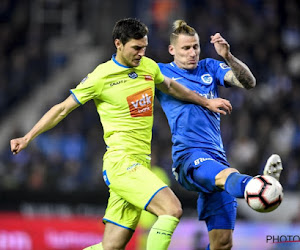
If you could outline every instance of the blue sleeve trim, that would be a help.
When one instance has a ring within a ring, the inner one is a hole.
[[[146,208],[157,193],[161,190],[169,186],[164,186],[162,187],[156,191],[146,204],[144,207],[144,211],[145,209],[147,212]]]
[[[232,86],[226,83],[224,78],[225,78],[226,73],[230,71],[231,69],[230,67],[228,70],[224,70],[224,74],[223,72],[222,76],[220,80],[221,85],[222,84],[221,86],[223,86],[227,88],[233,87]]]
[[[111,223],[118,226],[129,230],[134,232],[135,230],[128,227],[126,227],[117,223],[107,219],[104,218],[102,219],[104,224],[107,222]]]
[[[82,103],[80,102],[72,91],[71,89],[70,91],[71,96],[72,95],[74,99],[78,104],[82,105]]]
[[[104,170],[103,173],[103,178],[107,186],[111,185],[110,184],[110,182],[108,178],[106,170]]]

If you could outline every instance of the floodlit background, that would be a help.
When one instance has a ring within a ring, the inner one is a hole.
[[[298,0],[281,1],[277,0],[121,0],[0,0],[0,166],[0,250],[36,249],[79,249],[101,240],[104,226],[100,222],[105,210],[108,192],[101,175],[102,159],[105,149],[102,130],[94,105],[90,102],[73,112],[57,127],[35,139],[26,150],[15,156],[10,153],[9,139],[23,136],[48,109],[68,96],[70,88],[74,88],[83,78],[99,64],[108,60],[115,51],[110,33],[116,21],[125,17],[137,17],[149,26],[149,45],[146,54],[157,62],[168,62],[172,60],[167,50],[169,33],[173,20],[184,19],[199,32],[201,43],[201,58],[210,57],[220,60],[209,41],[211,35],[218,31],[230,43],[232,53],[248,65],[257,79],[257,87],[250,91],[232,88],[219,91],[222,97],[230,100],[233,106],[233,114],[222,117],[222,131],[225,149],[231,166],[251,175],[256,175],[262,172],[266,160],[271,153],[281,154],[284,167],[281,180],[285,193],[284,201],[277,210],[269,214],[259,214],[250,210],[242,199],[239,203],[238,220],[234,235],[235,249],[300,249],[300,243],[278,244],[266,241],[267,236],[299,235],[300,219],[300,66],[300,5]],[[164,169],[171,182],[171,186],[182,202],[184,209],[184,217],[174,235],[170,249],[204,250],[208,241],[205,225],[197,221],[196,206],[197,194],[186,191],[175,182],[171,174],[171,148],[170,133],[167,122],[157,100],[155,107],[155,118],[153,132],[153,164]],[[127,249],[143,249],[143,231],[148,230],[140,226]]]

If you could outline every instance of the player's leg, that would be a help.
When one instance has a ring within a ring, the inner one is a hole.
[[[121,249],[125,249],[125,247],[131,238],[133,234],[134,231],[119,226],[112,223],[106,222],[105,229],[103,237],[102,242],[99,243],[95,245],[86,248],[83,250],[110,250]]]
[[[102,244],[104,249],[107,250],[121,249],[125,249],[125,247],[131,238],[134,232],[135,231],[125,228],[121,227],[112,223],[107,222],[105,226],[104,237],[103,235]]]
[[[84,249],[87,250],[103,250],[101,249],[109,250],[124,249],[134,233],[135,229],[140,217],[141,209],[140,209],[129,203],[120,196],[117,193],[110,189],[110,196],[108,200],[108,203],[103,220],[105,224],[105,228],[103,237],[102,242]]]
[[[220,249],[224,250],[228,250],[232,248],[232,235],[233,231],[230,229],[214,229],[210,231],[209,232],[209,241],[210,243],[207,249],[211,250]]]
[[[198,189],[210,192],[214,190],[217,191],[216,187],[222,190],[226,190],[228,193],[237,198],[243,198],[245,189],[247,184],[253,177],[248,175],[239,173],[237,169],[227,167],[230,165],[223,159],[220,159],[216,156],[213,157],[205,152],[199,150],[191,154],[183,164],[179,178],[179,182],[187,182],[192,183],[192,187]],[[269,175],[278,179],[282,170],[282,165],[280,157],[275,154],[269,157],[265,166],[264,173],[265,175]],[[182,177],[184,174],[188,179]]]
[[[216,185],[221,188],[226,190],[226,191],[232,195],[237,198],[243,198],[244,196],[245,187],[252,178],[251,176],[243,174],[240,174],[236,169],[230,168],[222,171],[217,175],[216,176]],[[280,175],[282,170],[283,170],[282,163],[279,155],[275,154],[273,154],[268,159],[264,169],[264,174],[267,175],[271,176],[279,180]]]
[[[244,196],[244,192],[245,188],[248,183],[253,177],[248,175],[242,174],[239,173],[237,169],[232,168],[228,168],[223,170],[216,175],[215,180],[215,185],[220,188],[227,191],[228,193],[237,198],[243,198]]]
[[[156,193],[149,203],[146,208],[146,210],[156,215],[157,216],[165,215],[169,215],[175,217],[179,219],[182,215],[182,209],[181,204],[179,200],[174,193],[169,187],[167,187],[160,190],[160,191]]]
[[[158,216],[157,220],[152,227],[149,233],[147,244],[147,249],[151,250],[152,249],[163,250],[168,249],[169,243],[170,245],[172,235],[176,228],[180,218],[182,216],[182,212],[181,203],[175,195],[170,188],[166,187],[155,194],[155,195],[149,204],[146,208],[148,211]]]
[[[122,160],[115,163],[117,171],[109,169],[105,173],[105,179],[108,186],[128,203],[128,204],[140,209],[139,212],[144,209],[158,216],[157,220],[150,231],[147,243],[147,248],[161,250],[167,249],[170,243],[171,237],[179,221],[179,219],[182,213],[181,205],[178,199],[168,186],[156,176],[150,169],[150,162],[146,156],[138,156],[126,155]],[[134,230],[138,222],[135,221],[129,225],[128,221],[123,221],[121,225],[125,225]],[[115,217],[114,222],[116,222],[117,217],[110,213],[110,217]],[[105,221],[110,221],[106,218],[105,216]],[[107,160],[105,164],[109,163]]]
[[[125,249],[126,244],[128,243],[134,232],[140,217],[142,209],[139,208],[129,202],[118,193],[127,192],[129,196],[134,194],[134,181],[130,181],[130,172],[126,171],[131,162],[126,159],[123,155],[114,155],[114,157],[108,157],[104,160],[103,173],[103,177],[105,182],[109,188],[110,194],[103,221],[105,225],[104,235],[101,243],[88,247],[87,250],[118,249]],[[127,185],[127,183],[133,183],[133,185]]]
[[[215,192],[209,195],[199,194],[197,210],[200,218],[205,220],[209,234],[209,239],[210,245],[206,248],[212,250],[216,249],[220,249],[224,250],[231,249],[233,244],[232,236],[235,224],[236,218],[237,204],[235,199],[225,191],[220,192]]]
[[[178,170],[178,176],[180,184],[188,190],[198,191],[199,195],[197,203],[197,208],[199,220],[205,220],[209,234],[210,244],[206,249],[230,249],[232,246],[232,233],[235,224],[237,203],[235,198],[215,185],[215,178],[219,173],[228,169],[229,164],[222,160],[217,161],[205,152],[199,150],[186,156],[184,160],[181,161],[181,166]]]

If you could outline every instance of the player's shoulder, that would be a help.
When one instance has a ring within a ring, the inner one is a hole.
[[[162,62],[158,63],[158,65],[161,70],[165,70],[169,69],[169,70],[173,68],[174,69],[175,69],[174,62],[168,63],[160,63]]]
[[[97,75],[99,77],[103,77],[111,74],[118,70],[115,64],[112,60],[108,60],[108,61],[101,63],[97,66],[96,67],[91,74],[93,75]]]
[[[199,62],[199,66],[202,67],[209,69],[214,69],[219,68],[226,69],[230,67],[224,62],[211,58],[206,58],[200,61]]]
[[[162,63],[160,62],[158,63],[159,67],[168,67],[169,64],[170,66],[170,63]]]
[[[152,59],[148,57],[144,56],[142,58],[141,64],[142,66],[146,65],[144,66],[153,65],[157,65],[157,63]]]
[[[203,59],[199,61],[199,65],[202,65],[200,66],[205,65],[212,65],[216,63],[218,61],[216,59],[210,58],[207,58]]]
[[[98,71],[103,70],[108,70],[112,68],[112,65],[116,64],[112,61],[114,60],[108,60],[108,61],[101,63],[94,69]]]
[[[153,76],[157,75],[160,71],[157,63],[152,59],[148,57],[143,56],[143,57],[140,64],[137,68],[137,69],[142,71]]]

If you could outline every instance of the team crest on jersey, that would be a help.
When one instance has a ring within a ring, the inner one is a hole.
[[[222,69],[226,69],[230,68],[227,64],[223,63],[220,63],[219,65]]]
[[[209,74],[203,74],[201,77],[202,81],[207,84],[211,84],[213,80],[212,76]]]
[[[128,75],[130,78],[135,79],[139,76],[138,75],[136,72],[130,72]]]
[[[130,115],[133,117],[152,116],[152,106],[153,95],[152,90],[151,88],[147,88],[134,94],[127,97],[127,101],[129,106]]]

